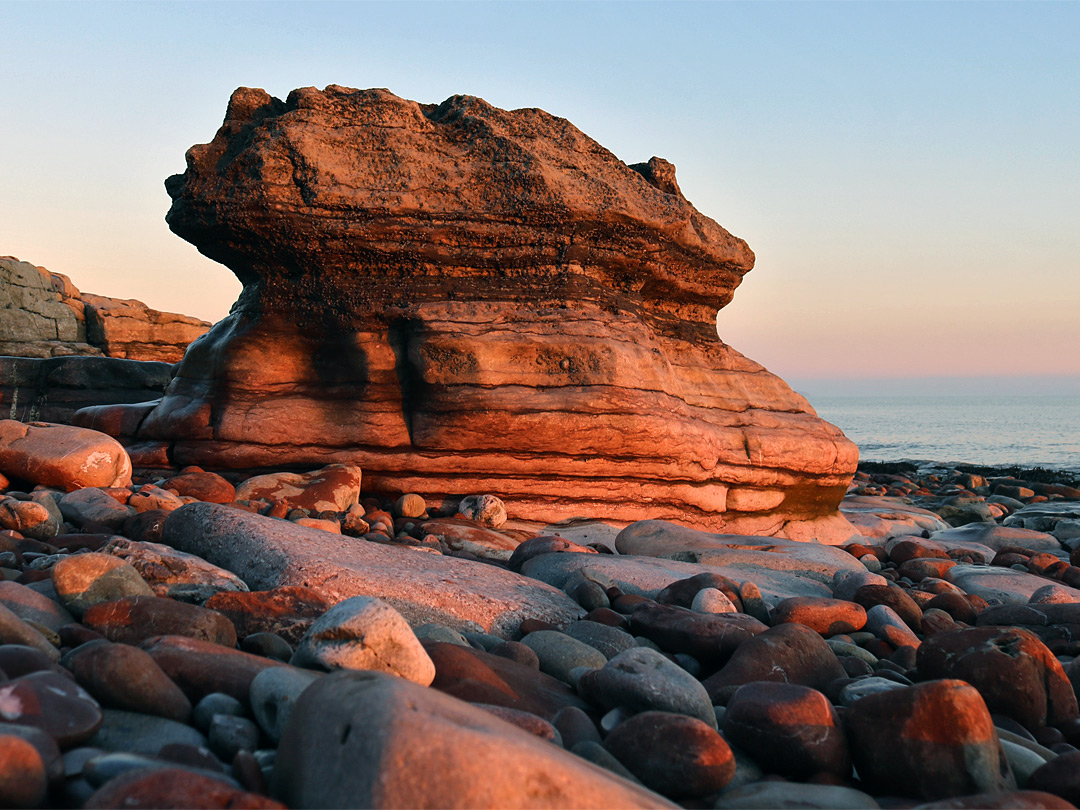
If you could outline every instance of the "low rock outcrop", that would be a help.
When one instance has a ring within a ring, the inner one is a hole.
[[[117,299],[80,292],[67,276],[9,257],[0,257],[0,310],[4,323],[0,331],[0,355],[41,358],[75,355],[93,355],[174,363],[182,357],[186,346],[209,329],[210,323],[189,316],[155,310],[138,301]]]
[[[214,141],[189,149],[187,170],[165,182],[173,203],[166,219],[173,231],[234,271],[245,287],[232,313],[189,349],[163,399],[136,431],[147,457],[219,469],[299,468],[339,462],[359,465],[372,491],[440,496],[497,490],[512,518],[552,521],[583,515],[627,522],[642,518],[674,519],[714,530],[843,539],[853,532],[835,510],[855,469],[857,449],[781,380],[716,338],[715,313],[728,302],[755,258],[747,245],[687,203],[674,179],[674,167],[658,158],[630,167],[567,122],[535,108],[505,112],[471,96],[453,96],[438,106],[403,100],[388,90],[296,89],[284,102],[255,89],[237,89]]]
[[[141,403],[159,398],[170,380],[173,366],[164,362],[131,360],[98,356],[73,355],[48,357],[0,356],[0,416],[26,422],[39,421],[72,423],[77,411],[94,406],[124,403]],[[129,412],[127,422],[134,428],[139,423],[135,412]],[[83,426],[95,427],[93,419],[88,417]]]

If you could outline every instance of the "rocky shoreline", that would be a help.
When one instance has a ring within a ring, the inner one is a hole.
[[[0,804],[18,807],[1037,807],[1071,807],[1080,800],[1080,492],[1073,477],[987,475],[930,464],[862,467],[840,507],[856,531],[843,546],[704,532],[658,520],[617,525],[591,520],[534,528],[506,518],[497,492],[466,498],[383,497],[364,488],[362,470],[344,465],[237,481],[193,467],[166,478],[134,475],[124,448],[107,436],[80,427],[0,421]]]

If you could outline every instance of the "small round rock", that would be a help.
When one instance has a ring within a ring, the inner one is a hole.
[[[408,493],[399,497],[394,505],[394,512],[396,516],[404,518],[418,518],[423,516],[427,510],[427,506],[425,501],[422,496],[412,493]]]

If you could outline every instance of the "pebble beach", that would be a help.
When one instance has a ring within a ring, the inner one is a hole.
[[[392,498],[365,490],[362,470],[344,465],[236,480],[192,466],[167,477],[133,470],[122,446],[94,430],[0,421],[0,804],[13,807],[819,807],[1071,807],[1080,800],[1080,565],[1080,490],[1069,473],[956,469],[924,463],[864,465],[840,507],[856,531],[843,545],[717,534],[652,519],[621,526],[583,519],[540,528],[507,519],[497,491],[439,503],[410,494]]]

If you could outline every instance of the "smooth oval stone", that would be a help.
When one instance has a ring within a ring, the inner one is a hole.
[[[288,662],[294,653],[293,647],[283,638],[275,633],[259,632],[245,637],[240,644],[240,649],[245,652],[264,657],[273,658],[279,661]]]
[[[176,767],[177,763],[159,757],[123,752],[103,752],[86,760],[81,773],[93,788],[99,788],[113,779],[132,771],[143,769],[159,769]],[[200,766],[183,766],[189,770],[209,771],[215,776],[224,776],[221,765],[212,754],[208,754],[215,764],[208,769]]]
[[[892,609],[908,626],[915,633],[921,632],[922,611],[912,596],[902,588],[895,585],[869,585],[858,588],[852,600],[869,610],[878,605],[885,605]]]
[[[1031,775],[1040,767],[1045,764],[1048,760],[1029,748],[1006,739],[999,733],[999,738],[1004,752],[1009,762],[1010,767],[1017,781],[1018,787],[1023,788],[1027,785]]]
[[[978,615],[970,601],[960,594],[954,593],[942,593],[933,596],[923,607],[923,612],[930,610],[941,610],[950,615],[953,620],[970,624],[974,624]]]
[[[521,643],[533,650],[538,658],[541,671],[566,683],[571,683],[570,672],[578,667],[597,669],[604,666],[608,660],[601,651],[562,632],[556,631],[544,630],[531,633],[523,637]]]
[[[563,744],[568,750],[572,750],[578,743],[587,741],[601,743],[601,738],[595,723],[582,709],[574,706],[568,706],[560,710],[551,721],[553,726],[559,731]]]
[[[781,601],[773,608],[772,617],[774,625],[785,623],[797,623],[808,627],[825,636],[855,632],[860,630],[866,625],[866,612],[862,605],[847,600],[804,597],[792,597]]]
[[[1032,773],[1027,782],[1027,789],[1050,793],[1074,804],[1080,804],[1080,751],[1060,755],[1041,766]]]
[[[229,619],[215,611],[167,598],[152,596],[131,596],[93,605],[84,612],[82,619],[84,625],[102,634],[111,641],[132,644],[155,636],[170,635],[182,635],[231,648],[236,646],[237,636],[235,628]]]
[[[742,608],[740,586],[728,578],[713,572],[706,572],[681,580],[672,583],[658,593],[655,600],[661,603],[679,607],[692,608],[693,602],[697,595],[702,589],[711,589],[718,590],[726,596],[737,609]]]
[[[586,580],[576,584],[572,589],[570,595],[584,610],[589,611],[610,606],[610,601],[604,589],[597,583],[591,580]]]
[[[55,647],[53,656],[33,647],[17,644],[2,644],[0,648],[0,672],[4,673],[9,680],[33,672],[43,672],[56,671],[57,651]]]
[[[756,782],[723,793],[714,806],[718,810],[780,810],[788,808],[795,810],[877,810],[881,805],[869,794],[847,787],[806,783],[776,782]]]
[[[37,748],[25,739],[4,732],[3,724],[0,724],[0,806],[33,808],[41,806],[46,796],[48,788],[48,780],[45,761]]]
[[[55,601],[28,587],[11,581],[0,581],[0,604],[25,621],[33,621],[54,631],[59,631],[60,627],[71,623],[74,619],[69,612]]]
[[[567,684],[540,671],[537,667],[476,649],[438,642],[428,642],[424,644],[436,666],[436,677],[430,686],[467,702],[489,704],[524,710],[550,721],[563,707],[574,706],[584,709],[588,707]]]
[[[207,694],[214,692],[224,692],[243,702],[247,702],[251,681],[258,673],[270,667],[286,666],[280,662],[184,636],[162,636],[148,639],[139,646],[148,652],[162,669],[184,692],[190,700],[197,701]]]
[[[78,648],[65,658],[65,663],[80,684],[104,706],[166,717],[181,722],[187,722],[191,715],[191,702],[146,651],[124,644],[115,644],[102,640],[89,643]]]
[[[690,606],[691,610],[698,613],[713,614],[733,613],[738,612],[736,607],[730,598],[721,591],[715,588],[703,588],[696,593]]]
[[[504,641],[490,648],[489,653],[520,663],[533,669],[540,670],[539,658],[533,650],[520,642],[512,641]]]
[[[127,596],[154,596],[153,591],[133,567],[119,558],[107,554],[91,552],[86,554],[71,555],[57,562],[52,569],[52,580],[61,603],[77,618],[81,618],[86,610],[97,603],[110,601]]]
[[[905,685],[884,677],[870,677],[859,679],[845,686],[840,690],[839,699],[840,704],[844,706],[850,706],[863,697],[885,691],[906,688]]]
[[[845,778],[851,770],[851,759],[845,735],[836,712],[823,693],[811,688],[792,684],[760,681],[740,686],[728,702],[723,725],[724,736],[752,756],[769,771],[802,781],[821,771]]]
[[[207,736],[210,749],[225,762],[231,762],[240,750],[253,751],[258,747],[260,736],[259,727],[248,718],[225,714],[217,714],[212,717]]]
[[[537,536],[524,541],[515,548],[507,563],[509,570],[519,572],[524,564],[532,558],[551,553],[584,553],[597,554],[596,550],[557,536]]]
[[[190,472],[171,477],[161,483],[160,488],[164,490],[173,490],[180,496],[190,497],[204,502],[224,504],[236,501],[236,491],[233,485],[221,476],[215,473],[203,471],[204,472]]]
[[[918,648],[922,642],[918,637],[893,609],[883,604],[879,604],[870,608],[867,612],[867,620],[866,629],[871,632],[878,638],[889,643],[893,648],[907,646]]]
[[[649,638],[666,652],[690,654],[705,666],[714,668],[726,662],[742,643],[768,629],[762,622],[744,614],[701,614],[685,608],[649,603],[634,611],[631,617],[631,630],[634,635]]]
[[[431,622],[413,628],[414,633],[418,639],[458,644],[464,646],[470,646],[468,641],[463,634],[444,624]]]
[[[985,703],[975,688],[960,680],[937,680],[866,696],[846,709],[844,721],[856,770],[867,788],[875,793],[933,800],[974,793],[1014,790],[1016,786]]]
[[[275,743],[279,742],[292,710],[303,691],[323,675],[318,672],[289,666],[268,669],[258,674],[251,682],[250,695],[250,703],[253,715],[266,736]]]
[[[327,669],[364,669],[388,672],[427,687],[435,677],[434,665],[404,618],[393,607],[379,599],[363,596],[356,596],[339,602],[314,623],[299,643],[291,662],[295,666],[309,666]]]
[[[4,606],[0,604],[0,643],[33,649],[53,662],[58,661],[60,657],[59,651],[42,631],[48,632],[47,628],[38,629]]]
[[[660,653],[650,649],[637,647],[618,654],[599,669],[584,674],[578,682],[578,692],[588,700],[606,710],[618,707],[626,707],[632,711],[665,711],[697,717],[714,728],[716,721],[711,701],[701,682]]]
[[[54,671],[29,673],[0,686],[0,720],[40,728],[52,737],[62,749],[83,743],[96,734],[103,721],[102,710],[94,699],[72,679]]]
[[[145,714],[114,709],[105,709],[103,722],[96,734],[87,740],[88,745],[111,751],[116,751],[155,757],[164,746],[171,744],[184,744],[199,747],[207,747],[207,738],[190,726],[165,718]]]
[[[1017,627],[976,627],[929,637],[920,648],[917,659],[917,670],[929,678],[954,678],[966,681],[978,690],[990,711],[1006,715],[1029,729],[1066,722],[1080,716],[1076,694],[1061,664],[1040,639],[1032,633]]]
[[[684,715],[653,711],[636,715],[615,726],[602,744],[645,785],[663,795],[674,798],[700,797],[715,793],[729,783],[736,769],[733,753],[725,740],[714,728],[698,719]]]
[[[150,770],[139,769],[122,774],[111,780],[92,795],[83,806],[87,810],[106,810],[110,808],[137,807],[185,807],[224,810],[228,808],[247,808],[251,810],[284,810],[284,805],[265,796],[240,790],[223,777],[216,778],[196,773],[184,768],[163,768]]]
[[[210,693],[201,698],[195,706],[191,717],[193,725],[204,734],[208,733],[213,720],[216,715],[227,715],[243,717],[246,713],[244,704],[233,696],[223,693]]]
[[[271,785],[274,794],[293,807],[442,807],[451,799],[455,807],[635,807],[664,805],[662,798],[592,767],[566,751],[462,701],[402,679],[371,671],[340,671],[325,676],[306,690],[294,709],[278,750]]]
[[[2,722],[0,726],[0,734],[9,735],[21,738],[35,747],[40,755],[45,766],[46,775],[49,782],[57,782],[65,777],[65,765],[58,745],[54,739],[42,729],[37,727],[10,722]]]
[[[888,580],[879,574],[863,571],[840,570],[834,576],[832,586],[834,599],[852,600],[858,589],[866,585],[877,585],[884,586],[888,585]]]
[[[726,701],[738,686],[754,681],[765,680],[791,683],[820,689],[833,680],[846,676],[843,668],[827,642],[815,631],[800,624],[777,625],[752,638],[739,647],[726,665],[719,671],[702,682],[711,698],[719,703]]]

